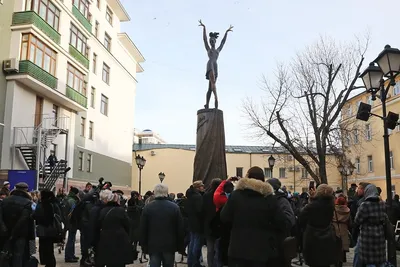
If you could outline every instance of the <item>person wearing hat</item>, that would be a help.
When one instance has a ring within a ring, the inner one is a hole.
[[[353,183],[352,183],[350,188],[348,190],[347,194],[349,198],[352,198],[356,196],[357,186],[358,188],[357,184]]]
[[[194,182],[186,192],[187,199],[185,209],[188,215],[188,225],[190,233],[190,241],[188,251],[188,267],[200,267],[200,260],[202,252],[203,238],[202,236],[203,232],[203,218],[202,218],[203,200],[204,186],[203,181],[199,180]]]
[[[5,193],[8,197],[10,194],[10,183],[7,181],[6,180],[3,184],[3,186],[0,191],[3,193]]]
[[[7,229],[7,239],[10,240],[11,256],[12,254],[11,265],[14,267],[23,267],[25,263],[29,260],[30,255],[28,247],[29,241],[35,239],[34,232],[34,222],[32,218],[31,197],[28,191],[28,185],[23,182],[15,184],[15,189],[10,192],[10,196],[4,199],[1,206],[4,224]]]
[[[64,210],[65,218],[65,229],[68,230],[68,237],[65,249],[65,263],[74,263],[79,261],[79,258],[75,256],[75,246],[76,236],[78,225],[77,217],[73,216],[73,212],[75,208],[78,204],[80,199],[78,198],[79,192],[79,188],[71,187],[68,195],[64,201]]]

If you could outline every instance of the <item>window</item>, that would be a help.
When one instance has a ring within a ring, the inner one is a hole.
[[[93,130],[94,126],[94,124],[91,120],[89,123],[89,134],[88,138],[91,140],[93,140],[93,132],[94,128]]]
[[[109,84],[110,78],[110,68],[107,64],[103,63],[102,79],[105,83]]]
[[[360,158],[356,158],[355,163],[355,169],[357,174],[359,174],[361,170],[360,167]]]
[[[79,171],[83,171],[83,157],[84,153],[81,151],[79,151],[78,158],[78,169]]]
[[[107,7],[106,12],[106,19],[110,24],[111,25],[112,25],[113,17],[113,13],[109,7]]]
[[[272,176],[271,169],[269,168],[264,168],[264,176],[267,178],[272,178]]]
[[[373,103],[372,96],[369,96],[367,100],[367,103],[372,106],[373,106]]]
[[[358,144],[359,142],[359,136],[358,129],[354,129],[353,136],[354,134],[354,144]]]
[[[370,124],[366,124],[365,126],[365,130],[366,140],[372,140],[372,133],[371,126]]]
[[[108,114],[108,98],[106,96],[102,95],[101,96],[101,104],[100,111],[102,114],[107,116]]]
[[[70,44],[74,47],[83,55],[87,58],[88,56],[87,38],[72,24],[71,23],[70,36]],[[74,0],[76,1],[78,0]]]
[[[304,179],[308,177],[308,173],[306,169],[304,168],[302,168],[302,174],[301,178]]]
[[[93,155],[89,154],[87,156],[87,172],[92,172],[92,156]]]
[[[286,168],[282,167],[283,168],[279,168],[279,178],[286,178]]]
[[[86,96],[86,89],[87,83],[86,83],[84,74],[82,73],[74,67],[72,65],[68,64],[67,71],[67,85],[83,95]]]
[[[400,119],[399,119],[397,127],[397,131],[400,131]]]
[[[85,136],[85,132],[86,120],[84,117],[81,117],[81,125],[80,130],[80,134],[83,138]]]
[[[236,177],[243,177],[243,167],[236,167]]]
[[[20,59],[23,60],[28,60],[32,62],[41,68],[54,76],[56,71],[56,52],[39,40],[32,34],[23,34],[22,39],[22,43]]]
[[[91,87],[91,97],[90,102],[91,100],[90,106],[93,108],[95,108],[95,90],[97,90],[93,87]]]
[[[106,33],[105,32],[104,41],[104,45],[108,51],[111,51],[111,40],[112,40],[110,36]]]
[[[54,154],[57,158],[57,145],[56,144],[52,144],[52,148],[50,150],[50,154]]]
[[[87,0],[73,0],[73,3],[78,10],[84,15],[86,19],[90,20],[89,5],[89,1]]]
[[[394,160],[393,151],[390,151],[390,163],[391,169],[394,169]]]
[[[97,54],[93,53],[93,57],[92,62],[93,60],[92,65],[93,65],[92,68],[94,74],[96,74],[97,70]]]
[[[358,102],[357,100],[357,112],[359,108],[359,107],[362,102],[360,99]]]
[[[353,106],[349,105],[347,111],[347,116],[350,117],[352,116],[352,107]]]
[[[27,10],[31,10],[36,12],[44,20],[58,32],[59,28],[60,10],[50,1],[46,0],[27,0],[26,9]]]
[[[98,33],[99,35],[99,23],[97,20],[95,23],[95,37],[98,38],[99,37]]]
[[[345,143],[345,146],[350,146],[351,145],[351,141],[350,134],[347,133],[345,136],[345,141],[344,139]]]
[[[97,4],[96,4],[98,9],[100,9],[100,0],[97,0]]]
[[[367,158],[368,162],[368,170],[369,172],[373,172],[373,159],[371,155],[370,154]]]
[[[400,93],[400,81],[397,81],[394,87],[393,88],[393,95],[396,96],[394,95],[399,95]]]
[[[52,124],[53,126],[57,126],[58,112],[59,108],[58,106],[53,104],[52,115],[53,120]]]

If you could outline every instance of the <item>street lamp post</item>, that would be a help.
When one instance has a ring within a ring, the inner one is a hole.
[[[164,180],[166,175],[164,174],[166,173],[160,172],[158,175],[161,183],[163,183],[163,179]]]
[[[390,154],[389,138],[388,129],[394,129],[398,123],[399,115],[391,112],[387,113],[386,102],[390,87],[396,85],[395,78],[399,75],[400,69],[400,50],[386,45],[383,51],[378,56],[360,76],[361,77],[366,88],[367,92],[371,93],[372,100],[376,100],[377,95],[380,99],[382,104],[382,116],[371,113],[371,106],[364,103],[359,108],[357,115],[357,119],[367,121],[370,116],[375,116],[383,119],[384,133],[383,137],[384,143],[385,169],[386,175],[386,182],[387,198],[388,212],[389,216],[393,216],[392,209],[392,184],[391,177]],[[395,266],[397,266],[396,259],[396,250],[394,242],[388,242],[388,257],[390,262]]]
[[[268,159],[269,169],[270,167],[271,173],[271,178],[273,178],[273,168],[275,164],[275,158],[271,155]]]
[[[346,161],[344,162],[339,164],[339,165],[337,168],[342,177],[342,188],[344,193],[347,193],[348,180],[348,176],[351,176],[353,173],[355,169],[355,167],[350,161]]]
[[[146,163],[146,159],[143,156],[137,155],[135,158],[136,163],[139,170],[139,195],[141,195],[141,182],[142,182],[141,180],[142,178],[141,173],[142,175],[142,170],[144,167]]]

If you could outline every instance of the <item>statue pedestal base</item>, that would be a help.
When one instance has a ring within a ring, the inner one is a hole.
[[[212,179],[217,178],[226,179],[227,177],[226,157],[225,144],[225,135],[224,130],[223,111],[216,109],[202,109],[197,111],[197,129],[196,152],[194,163],[194,170],[193,181],[200,180],[207,186],[211,183]]]

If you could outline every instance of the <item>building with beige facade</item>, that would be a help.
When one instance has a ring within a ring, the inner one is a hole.
[[[0,159],[0,167],[3,174],[8,170],[35,170],[40,181],[48,188],[52,188],[64,178],[64,172],[71,168],[66,174],[70,184],[81,185],[89,181],[96,182],[101,176],[119,186],[130,187],[132,163],[132,139],[134,127],[134,116],[137,74],[143,71],[140,63],[144,62],[143,56],[127,34],[120,31],[122,23],[130,22],[130,17],[119,0],[7,0],[0,7],[0,35],[3,39],[0,43],[0,61],[4,64],[0,73],[0,122],[5,124],[0,129],[1,150]],[[50,169],[47,160],[51,153],[56,154],[58,161],[54,170]]]
[[[261,146],[226,146],[226,150],[227,172],[229,177],[234,176],[244,177],[248,169],[254,166],[258,166],[264,169],[266,179],[272,177],[279,178],[282,184],[286,186],[291,192],[302,192],[303,189],[307,189],[311,180],[305,169],[289,154],[276,148]],[[166,176],[164,181],[169,187],[170,192],[176,193],[181,192],[185,193],[187,189],[191,184],[193,179],[193,165],[195,154],[195,145],[156,144],[135,144],[133,150],[133,158],[138,154],[146,159],[146,164],[142,171],[142,193],[152,189],[159,181],[158,173],[164,172]],[[328,157],[327,164],[328,182],[335,189],[342,186],[342,179],[337,169],[337,162],[333,155]],[[135,162],[133,162],[132,175],[132,189],[138,190],[139,180],[139,172]],[[272,175],[268,165],[268,159],[272,154],[276,160]]]
[[[348,100],[342,111],[340,124],[342,128],[343,136],[343,149],[347,158],[353,163],[356,168],[353,175],[349,176],[348,181],[350,183],[368,182],[373,183],[382,189],[381,197],[386,198],[385,163],[383,139],[383,121],[377,117],[370,117],[367,122],[361,121],[356,119],[359,103],[363,102],[372,105],[371,112],[378,115],[382,115],[382,106],[379,99],[372,101],[370,93],[362,92]],[[394,130],[389,129],[390,159],[392,179],[392,192],[398,192],[400,188],[400,150],[400,125]],[[400,113],[400,78],[398,78],[395,86],[390,89],[387,101],[387,110],[396,113]]]

